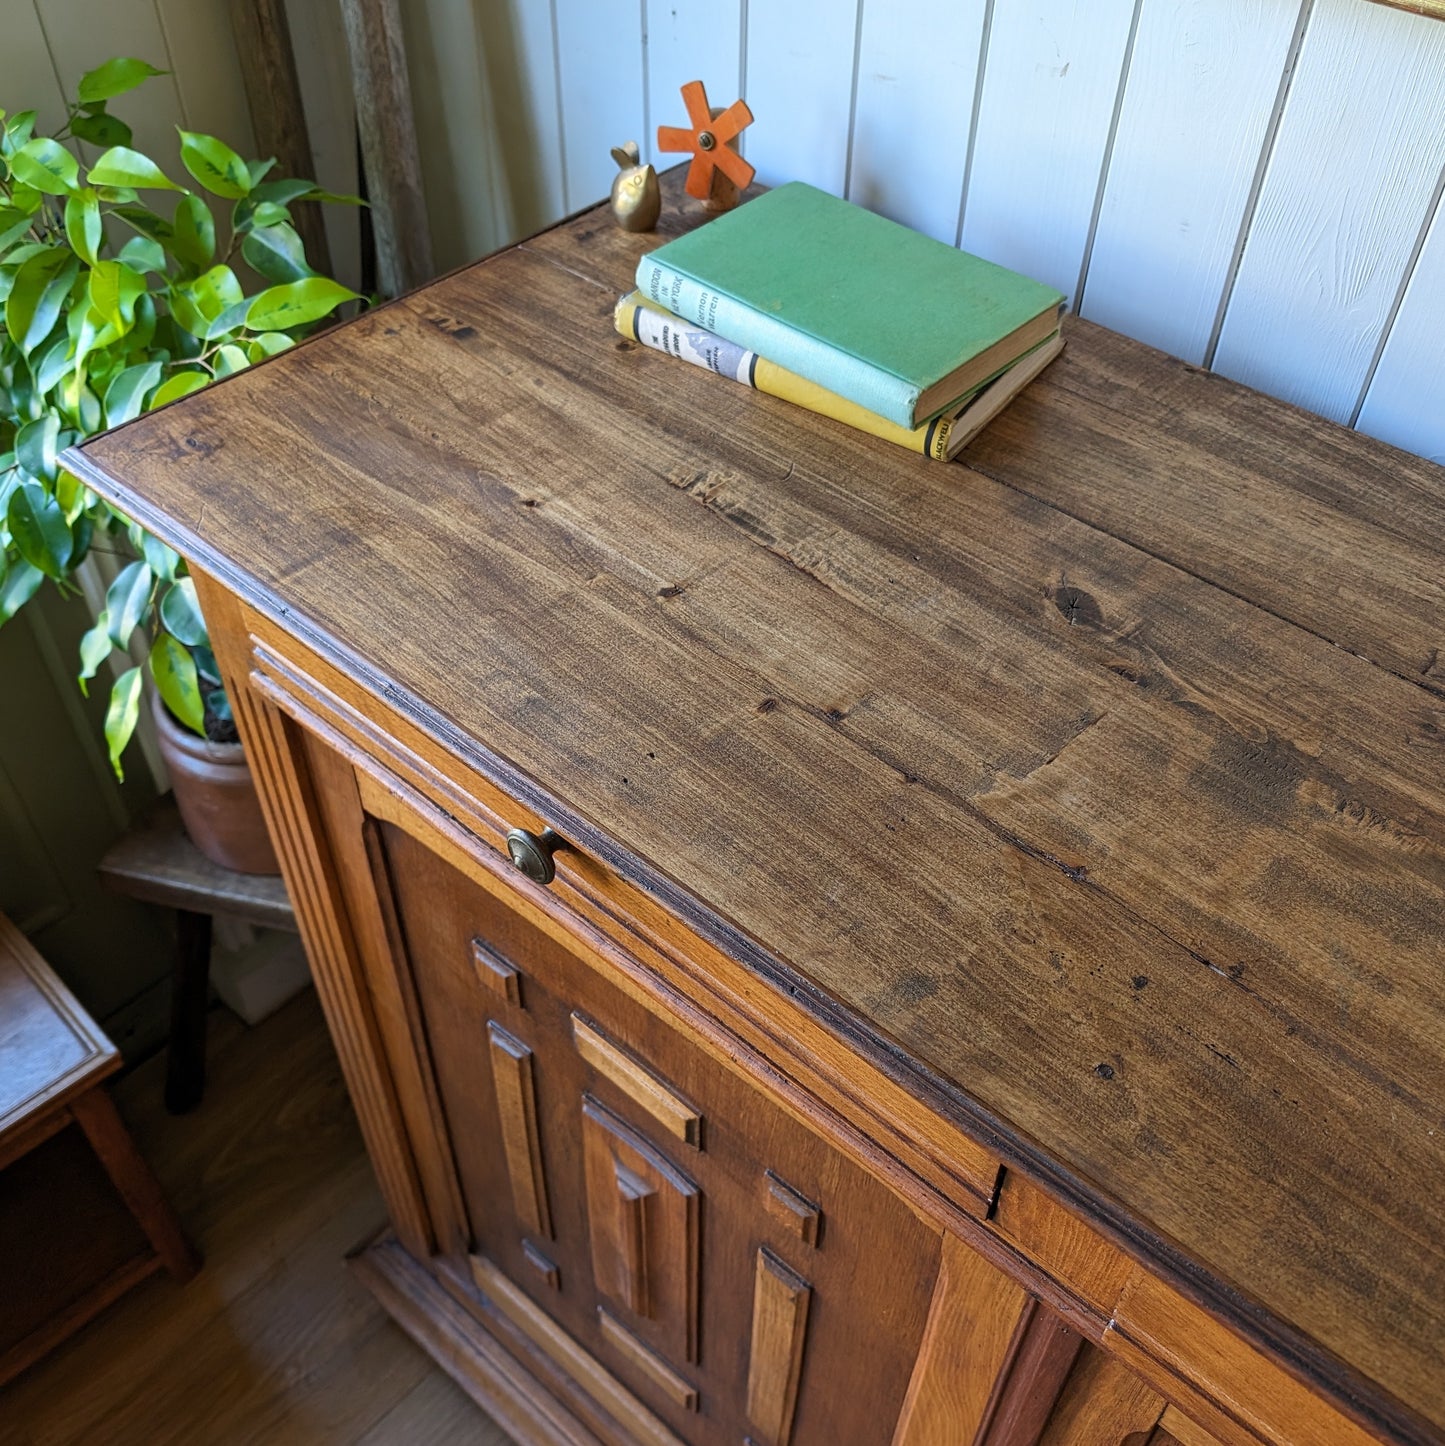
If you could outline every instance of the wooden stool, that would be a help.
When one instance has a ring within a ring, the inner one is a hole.
[[[12,922],[0,914],[0,1279],[0,1384],[15,1376],[140,1280],[162,1267],[184,1282],[200,1264],[101,1082],[121,1065],[118,1052]]]
[[[296,930],[295,917],[280,876],[243,874],[225,868],[206,858],[187,838],[172,798],[163,798],[106,853],[98,868],[104,882],[122,895],[177,909],[177,948],[174,961],[165,1094],[166,1107],[173,1113],[183,1113],[198,1104],[204,1091],[206,1016],[208,1006],[212,916],[220,912],[256,926]]]

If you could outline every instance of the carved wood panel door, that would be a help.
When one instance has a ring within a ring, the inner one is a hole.
[[[523,1348],[549,1360],[553,1374],[580,1384],[628,1439],[786,1446],[886,1446],[903,1401],[938,1265],[938,1239],[897,1198],[597,969],[393,823],[375,824],[372,870],[397,922],[397,944],[412,978],[464,1204],[470,1249],[457,1265]]]

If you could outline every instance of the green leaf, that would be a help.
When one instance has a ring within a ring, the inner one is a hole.
[[[315,274],[306,262],[304,244],[295,229],[289,223],[270,226],[259,226],[246,236],[242,245],[242,257],[261,275],[273,282],[286,283],[300,280]]]
[[[138,274],[156,273],[165,276],[167,269],[165,253],[160,243],[146,236],[136,236],[129,239],[121,249],[116,259]]]
[[[217,379],[231,375],[250,366],[250,360],[247,353],[240,345],[228,344],[220,347],[214,360],[215,372]]]
[[[201,613],[193,580],[188,576],[179,579],[164,593],[159,609],[162,622],[171,635],[189,648],[207,645],[209,641],[207,628]]]
[[[47,338],[60,314],[61,307],[79,270],[79,260],[64,247],[52,247],[28,257],[16,274],[14,285],[6,300],[5,323],[10,336],[26,355]]]
[[[138,560],[129,564],[111,583],[106,596],[106,609],[109,615],[109,635],[114,646],[123,650],[129,646],[131,636],[145,613],[150,601],[154,578],[146,562]]]
[[[56,579],[64,575],[72,550],[72,537],[61,507],[38,483],[26,482],[11,494],[6,517],[12,539],[23,559],[46,575]]]
[[[261,334],[251,341],[248,348],[250,359],[253,364],[290,348],[295,344],[292,338],[280,332],[269,331]]]
[[[138,719],[142,684],[141,668],[137,666],[129,669],[118,678],[113,686],[104,727],[104,734],[108,745],[111,764],[118,779],[123,781],[124,776],[119,757],[132,736]]]
[[[55,486],[55,496],[68,522],[74,527],[77,519],[93,498],[79,478],[67,471],[59,470]],[[72,563],[77,560],[73,556]]]
[[[63,331],[52,342],[37,350],[31,359],[31,368],[37,394],[44,398],[73,367],[73,360],[70,355],[70,339]]]
[[[192,655],[203,682],[212,682],[219,686],[221,682],[221,673],[213,652],[209,645],[202,644],[192,648]]]
[[[25,144],[30,138],[33,132],[37,114],[35,110],[26,110],[10,115],[0,130],[0,155],[8,157]]]
[[[169,251],[174,249],[174,229],[171,223],[143,206],[117,206],[114,213],[146,237],[153,240]]]
[[[89,172],[88,182],[96,186],[115,186],[145,189],[183,190],[171,181],[149,157],[126,146],[115,146],[103,153]]]
[[[237,278],[229,266],[219,265],[188,282],[173,287],[170,294],[170,305],[173,318],[182,327],[196,337],[210,339],[241,323],[245,316],[244,294]],[[235,320],[219,321],[233,308]]]
[[[0,205],[0,253],[26,231],[32,223],[31,214],[9,205]]]
[[[71,552],[66,564],[67,571],[72,572],[84,562],[90,547],[94,530],[93,520],[87,515],[81,515],[72,521],[72,543]]]
[[[109,636],[108,611],[102,610],[95,624],[82,637],[79,648],[82,667],[77,677],[82,693],[88,696],[87,684],[95,675],[112,650],[112,643]]]
[[[247,161],[247,168],[253,188],[276,166],[278,160],[274,157],[262,160],[260,159]]]
[[[290,212],[286,206],[271,201],[264,201],[253,206],[249,220],[252,226],[262,227],[291,223]]]
[[[67,237],[74,251],[91,266],[97,265],[99,249],[103,241],[103,225],[98,194],[93,188],[88,187],[68,197],[65,208],[65,225]]]
[[[197,181],[214,194],[229,199],[238,199],[249,194],[252,187],[251,176],[243,159],[228,146],[214,137],[181,129],[181,158],[187,170]]]
[[[15,457],[21,468],[32,480],[45,484],[53,484],[57,476],[58,462],[57,440],[59,432],[59,417],[51,410],[40,418],[27,423],[18,430],[15,440]]]
[[[209,208],[201,198],[188,194],[178,203],[173,220],[174,236],[173,250],[180,259],[199,269],[212,261],[215,251],[215,223]]]
[[[198,371],[185,371],[173,375],[160,387],[150,401],[147,410],[154,410],[170,402],[190,394],[204,387],[210,379],[206,373]]]
[[[141,414],[146,394],[159,383],[163,370],[163,362],[156,360],[127,367],[114,377],[105,393],[104,404],[106,427],[115,427]]]
[[[347,300],[356,299],[357,293],[329,278],[314,276],[269,288],[258,295],[253,301],[247,315],[247,327],[257,331],[288,331],[319,319]]]
[[[184,646],[168,633],[162,633],[155,639],[149,657],[150,668],[162,700],[176,718],[193,731],[204,736],[204,707],[195,662]]]
[[[58,142],[48,137],[37,137],[26,142],[9,160],[10,171],[17,179],[39,191],[53,195],[64,195],[76,189],[79,183],[79,165],[75,157]]]
[[[71,132],[79,139],[100,147],[129,146],[134,137],[130,126],[119,118],[102,112],[97,114],[78,114],[71,120]]]
[[[107,260],[95,265],[90,273],[88,285],[90,304],[119,337],[124,335],[134,322],[135,302],[145,289],[144,279],[135,272],[117,261]]]
[[[156,575],[164,581],[175,581],[177,570],[180,564],[180,555],[159,539],[148,533],[142,533],[141,546],[144,558]]]
[[[87,105],[107,100],[136,88],[146,79],[168,73],[138,59],[130,58],[113,58],[82,76],[77,93],[80,102]]]
[[[11,561],[0,586],[0,623],[7,621],[17,613],[33,596],[44,580],[44,574],[21,557]]]

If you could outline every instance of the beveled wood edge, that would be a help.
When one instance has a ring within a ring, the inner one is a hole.
[[[578,1053],[586,1062],[674,1137],[696,1149],[701,1147],[702,1117],[694,1107],[628,1051],[614,1042],[592,1021],[574,1011],[570,1017],[573,1042]]]
[[[56,1109],[44,1111],[24,1121],[0,1137],[0,1172],[66,1128],[77,1123],[67,1104]]]
[[[392,1318],[444,1372],[521,1446],[607,1446],[544,1387],[518,1359],[403,1247],[388,1230],[347,1257],[350,1269]]]
[[[604,1367],[601,1362],[551,1319],[485,1255],[470,1255],[467,1260],[475,1287],[491,1308],[506,1319],[573,1380],[628,1433],[637,1446],[685,1446],[666,1424]]]
[[[71,1032],[88,1055],[42,1085],[0,1117],[0,1138],[31,1114],[63,1109],[67,1103],[121,1067],[120,1053],[32,943],[5,913],[0,912],[0,966],[8,958],[31,982],[60,1020]]]
[[[527,778],[477,746],[466,757],[425,725],[434,715],[394,687],[377,689],[369,672],[359,679],[367,694],[496,790],[517,799],[540,823],[550,823],[577,847],[590,851],[615,878],[660,905],[704,945],[759,976],[892,1083],[1037,1185],[1116,1248],[1221,1321],[1272,1363],[1325,1396],[1342,1416],[1403,1446],[1425,1446],[1439,1439],[1434,1427],[1345,1363],[1200,1265],[1167,1238],[1158,1234],[953,1084],[904,1054],[887,1036],[862,1024],[850,1011],[696,901],[666,876],[654,873]],[[816,1061],[800,1057],[795,1037],[735,996],[728,1002],[769,1045],[763,1060],[771,1069],[817,1080]],[[880,1138],[868,1142],[893,1159],[909,1154],[915,1141],[889,1127],[866,1100],[839,1082],[838,1093],[877,1126]],[[1053,1308],[1083,1314],[1100,1323],[1082,1332],[1097,1344],[1111,1348],[1098,1307],[1072,1294],[1060,1295],[1054,1276],[1044,1275],[1056,1288],[1043,1296]],[[605,897],[572,879],[572,895],[612,921],[612,935],[637,937],[638,930]],[[315,693],[317,683],[275,650],[272,639],[254,635],[257,661]],[[465,789],[407,748],[411,766],[452,805],[467,806]],[[261,608],[255,610],[284,640],[316,651],[292,614],[283,628]],[[718,1007],[718,980],[709,975],[702,992],[685,995],[691,1008],[714,1012]],[[369,744],[395,759],[397,747],[371,717],[363,717]],[[286,708],[286,685],[264,674],[257,680],[274,705]],[[685,957],[651,937],[647,943],[679,970],[688,970]],[[415,787],[407,789],[412,805],[439,807]],[[369,759],[348,741],[356,762],[365,769]],[[918,1196],[892,1186],[918,1210]],[[513,896],[527,887],[507,877]],[[999,1241],[1016,1262],[1028,1258]],[[459,847],[474,850],[480,838],[472,836]],[[335,662],[319,653],[314,661],[333,668]],[[977,1207],[968,1184],[954,1177]],[[813,1089],[807,1089],[815,1109],[821,1101]],[[496,764],[494,772],[478,764],[478,758]],[[825,1099],[820,1108],[837,1119]],[[961,1202],[944,1195],[955,1211]],[[594,948],[612,937],[593,938]],[[456,735],[445,723],[439,732]]]

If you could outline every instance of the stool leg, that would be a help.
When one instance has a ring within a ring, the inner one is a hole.
[[[135,1146],[110,1097],[103,1088],[97,1086],[71,1101],[70,1109],[109,1176],[169,1272],[179,1281],[186,1281],[199,1269],[199,1257],[186,1239],[154,1175]]]
[[[177,944],[172,981],[171,1016],[164,1103],[171,1114],[184,1114],[200,1102],[205,1086],[206,1018],[209,999],[209,971],[212,925],[211,915],[179,909],[177,920]]]

